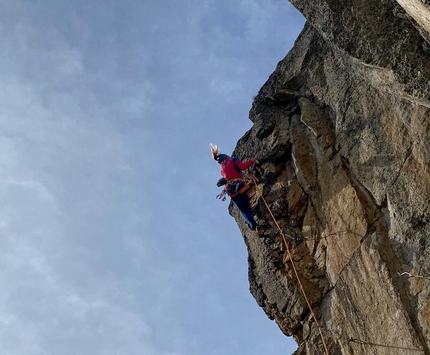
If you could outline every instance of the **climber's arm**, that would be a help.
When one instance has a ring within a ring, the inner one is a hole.
[[[244,162],[240,161],[237,161],[235,162],[238,168],[242,170],[245,170],[252,166],[255,162],[255,160],[251,159]]]

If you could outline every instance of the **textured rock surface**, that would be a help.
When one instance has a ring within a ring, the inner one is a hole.
[[[324,354],[320,335],[292,270],[292,262],[298,271],[306,294],[317,317],[331,354],[430,354],[430,39],[428,0],[379,0],[291,0],[308,20],[293,49],[279,65],[255,98],[250,114],[253,126],[238,143],[235,154],[241,158],[265,156],[253,171],[259,183],[251,193],[254,213],[267,230],[263,238],[247,229],[234,208],[229,208],[240,227],[249,252],[249,273],[250,289],[257,302],[286,335],[293,335],[300,347],[295,354]],[[287,243],[292,252],[292,261],[286,254],[284,245],[265,207],[261,195],[266,199],[287,237]],[[406,277],[405,271],[417,277]]]

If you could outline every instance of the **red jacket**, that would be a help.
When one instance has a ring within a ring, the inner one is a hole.
[[[230,180],[243,177],[241,176],[243,175],[236,170],[234,165],[235,165],[241,170],[245,170],[252,166],[253,165],[255,161],[251,159],[245,162],[243,162],[239,160],[234,161],[232,158],[227,158],[229,159],[225,159],[221,164],[221,167],[220,172],[223,177],[228,180]]]

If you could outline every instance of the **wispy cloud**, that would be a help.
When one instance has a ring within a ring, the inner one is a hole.
[[[116,277],[109,267],[104,268],[99,258],[100,253],[86,249],[95,243],[93,231],[103,227],[100,223],[114,213],[115,200],[122,195],[114,192],[117,176],[129,171],[122,135],[114,128],[115,109],[129,117],[134,114],[142,114],[150,103],[140,100],[136,93],[145,96],[151,93],[151,85],[143,83],[131,89],[118,81],[109,90],[119,92],[126,91],[114,105],[100,105],[97,90],[107,90],[93,85],[94,76],[103,77],[106,73],[92,73],[86,68],[84,50],[71,47],[61,34],[52,29],[46,33],[20,21],[2,26],[0,30],[3,36],[0,69],[2,84],[0,91],[0,147],[0,198],[1,266],[0,350],[1,354],[77,354],[81,352],[103,354],[136,354],[163,355],[169,352],[155,349],[151,341],[151,327],[136,308],[135,300],[128,295],[129,286]]]
[[[224,206],[214,211],[207,201],[215,199],[207,184],[213,184],[218,169],[209,158],[208,143],[216,132],[232,145],[248,123],[245,116],[253,96],[264,79],[254,82],[260,70],[248,60],[270,36],[270,19],[275,9],[254,0],[243,1],[235,9],[228,1],[142,2],[132,0],[122,3],[111,1],[0,1],[0,52],[0,263],[0,353],[35,355],[117,354],[161,355],[243,353],[232,345],[236,340],[225,318],[235,308],[231,306],[233,281],[224,281],[221,276],[237,274],[237,251],[244,246],[225,225],[231,222]],[[226,330],[218,338],[212,334],[215,320]],[[246,292],[246,271],[243,263],[243,284]],[[220,345],[218,339],[230,339],[228,343]],[[221,236],[213,228],[222,228]]]

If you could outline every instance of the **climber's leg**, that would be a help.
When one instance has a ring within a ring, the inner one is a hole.
[[[256,229],[257,224],[252,215],[251,209],[250,206],[248,194],[245,191],[244,193],[234,196],[232,200],[236,207],[238,208],[242,215],[245,221],[251,229]]]

